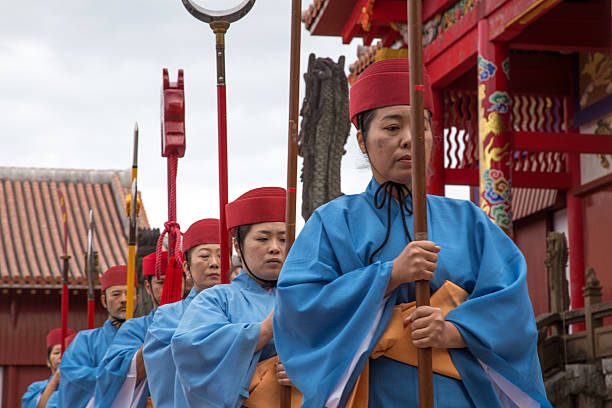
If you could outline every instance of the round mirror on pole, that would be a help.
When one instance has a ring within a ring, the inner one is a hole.
[[[225,21],[229,23],[233,23],[246,15],[254,5],[255,0],[198,0],[197,2],[193,0],[182,0],[184,6],[194,17],[206,23],[210,23],[216,21]]]

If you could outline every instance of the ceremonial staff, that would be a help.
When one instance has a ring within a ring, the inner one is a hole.
[[[87,294],[88,306],[87,310],[88,314],[88,329],[94,329],[94,324],[95,298],[95,293],[94,289],[95,285],[95,279],[97,270],[93,244],[95,227],[93,217],[93,210],[90,209],[89,217],[88,241],[86,259],[86,269],[88,288]]]
[[[286,210],[286,253],[288,253],[295,239],[296,209],[297,162],[298,125],[299,105],[300,59],[301,37],[301,0],[292,0],[291,29],[290,68],[289,116],[288,125],[288,144]],[[291,407],[291,386],[282,386],[281,391],[281,408],[287,408]]]
[[[127,293],[126,316],[126,320],[132,318],[134,313],[135,277],[136,244],[137,234],[137,217],[138,207],[137,186],[138,136],[139,132],[138,125],[136,122],[134,130],[133,164],[131,178],[131,194],[127,210],[129,218],[128,251]]]
[[[189,13],[199,20],[209,24],[216,37],[217,86],[218,128],[219,183],[220,229],[221,277],[221,283],[229,283],[230,239],[226,223],[225,209],[228,199],[227,142],[226,88],[225,65],[225,35],[231,23],[237,21],[248,13],[254,5],[255,0],[243,0],[239,5],[223,11],[207,9],[196,4],[191,0],[182,0],[183,4]]]
[[[63,228],[63,254],[60,258],[63,260],[62,281],[62,301],[61,305],[62,323],[61,329],[62,331],[62,339],[65,339],[67,335],[67,324],[69,304],[68,279],[69,262],[70,256],[67,252],[67,241],[68,237],[67,232],[67,217],[66,204],[63,192],[59,189],[60,208],[61,208]],[[64,351],[64,341],[62,341],[61,348],[62,354]]]
[[[412,184],[414,240],[428,240],[427,225],[426,182],[426,174],[424,128],[424,93],[422,43],[422,23],[421,0],[408,0],[408,27],[409,39],[408,48],[409,52],[410,90],[412,145]],[[432,353],[431,348],[418,348],[419,404],[421,408],[433,408],[433,386]],[[429,287],[429,281],[416,281],[416,307],[429,306],[430,302]]]
[[[177,82],[170,82],[167,68],[163,70],[163,81],[161,99],[162,110],[161,115],[161,137],[162,157],[167,157],[168,199],[168,220],[164,225],[164,229],[160,236],[157,244],[156,255],[155,273],[158,280],[161,275],[161,256],[164,235],[168,234],[168,263],[174,262],[182,266],[183,260],[180,248],[181,240],[180,226],[176,221],[176,183],[178,159],[184,156],[186,146],[185,123],[185,107],[183,69],[178,69]],[[173,267],[168,269],[165,277],[160,305],[177,301],[182,299],[182,273],[178,272],[183,269]]]

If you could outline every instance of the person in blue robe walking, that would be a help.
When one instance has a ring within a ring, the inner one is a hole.
[[[102,327],[94,329],[80,331],[65,352],[60,365],[59,406],[66,407],[82,408],[88,406],[93,406],[94,389],[96,380],[96,370],[119,327],[125,322],[127,298],[127,266],[121,265],[109,268],[100,278],[101,290],[101,304],[108,312],[108,318]]]
[[[291,249],[279,278],[274,323],[275,344],[288,376],[304,395],[304,407],[418,407],[417,348],[432,347],[434,354],[434,401],[436,407],[550,407],[545,394],[536,348],[537,332],[526,284],[526,262],[511,239],[471,202],[436,196],[427,196],[428,241],[415,241],[412,227],[410,98],[408,63],[405,58],[377,61],[361,73],[350,92],[350,117],[358,130],[357,140],[371,167],[372,178],[364,193],[340,197],[318,208],[309,219]],[[425,74],[425,148],[430,153],[433,139],[431,123],[433,108],[431,89]],[[433,306],[414,308],[416,280],[429,280]]]
[[[156,408],[164,408],[183,407],[187,405],[180,382],[176,376],[176,369],[172,355],[170,343],[178,325],[187,307],[199,292],[220,283],[220,266],[219,219],[203,219],[196,222],[189,227],[183,236],[182,249],[185,261],[182,268],[187,276],[193,282],[193,286],[188,295],[184,300],[160,306],[155,315],[146,335],[142,353],[143,355],[152,402]]]
[[[126,321],[118,331],[103,358],[96,372],[95,397],[95,407],[106,408],[115,407],[120,408],[127,407],[142,408],[146,406],[149,393],[147,374],[142,355],[142,348],[147,331],[153,319],[161,298],[165,277],[168,273],[169,268],[180,268],[172,256],[169,263],[167,250],[160,253],[162,269],[159,280],[155,275],[156,253],[150,254],[142,258],[142,271],[145,278],[145,288],[152,301],[153,307],[149,314]]]
[[[254,397],[252,382],[258,364],[265,364],[274,384],[279,384],[276,376],[285,372],[271,358],[276,356],[273,339],[272,320],[276,291],[275,284],[285,256],[285,189],[268,187],[253,189],[226,206],[227,226],[235,237],[234,246],[242,261],[242,272],[228,284],[215,286],[198,294],[188,307],[171,341],[171,346],[178,377],[183,387],[188,407],[232,407],[249,406],[249,399]],[[286,376],[280,380],[289,385]],[[265,398],[271,395],[264,392]],[[268,406],[279,406],[273,403]]]
[[[46,338],[47,350],[46,366],[51,370],[51,375],[48,379],[32,383],[22,397],[22,408],[27,408],[46,407],[49,400],[53,394],[57,394],[57,387],[60,379],[59,368],[62,356],[61,351],[63,341],[61,328],[57,328],[52,330],[48,333]],[[67,337],[75,333],[72,329],[67,329]]]

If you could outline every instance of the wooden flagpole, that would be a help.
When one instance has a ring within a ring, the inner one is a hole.
[[[424,93],[422,43],[422,21],[421,0],[408,0],[408,15],[410,88],[412,146],[412,180],[414,240],[428,240],[427,225],[426,180],[426,174],[424,128]],[[419,408],[433,408],[433,389],[432,348],[418,348]],[[429,306],[430,302],[429,281],[417,281],[416,286],[416,307]]]

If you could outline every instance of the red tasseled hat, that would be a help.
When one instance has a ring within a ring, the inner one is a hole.
[[[233,235],[235,227],[243,225],[270,222],[285,222],[286,192],[285,188],[275,187],[264,187],[251,190],[244,194],[234,201],[226,205],[226,210],[227,228]]]
[[[47,335],[46,340],[47,348],[56,345],[61,345],[62,343],[62,329],[60,328],[55,328],[50,331]],[[69,328],[67,329],[66,340],[70,335],[75,334],[75,331]]]
[[[154,252],[142,258],[142,271],[144,276],[155,276],[156,253]],[[168,251],[163,251],[160,253],[161,271],[161,275],[167,275],[169,268],[179,268],[182,274],[182,267],[178,266],[173,256],[168,263]]]
[[[219,227],[220,223],[218,219],[213,219],[209,218],[197,221],[191,225],[183,235],[182,251],[185,253],[195,246],[205,244],[220,244]]]
[[[111,267],[102,275],[100,279],[101,287],[101,291],[104,292],[108,287],[127,284],[127,265],[119,265]],[[138,280],[135,273],[135,280],[134,284],[136,288],[138,285]]]
[[[378,108],[397,105],[410,105],[410,86],[409,61],[405,57],[395,59],[387,59],[378,61],[366,68],[360,75],[356,82],[350,88],[350,120],[357,127],[356,117],[359,113]],[[434,106],[430,80],[425,71],[423,77],[425,90],[424,95],[424,107],[434,114]]]

